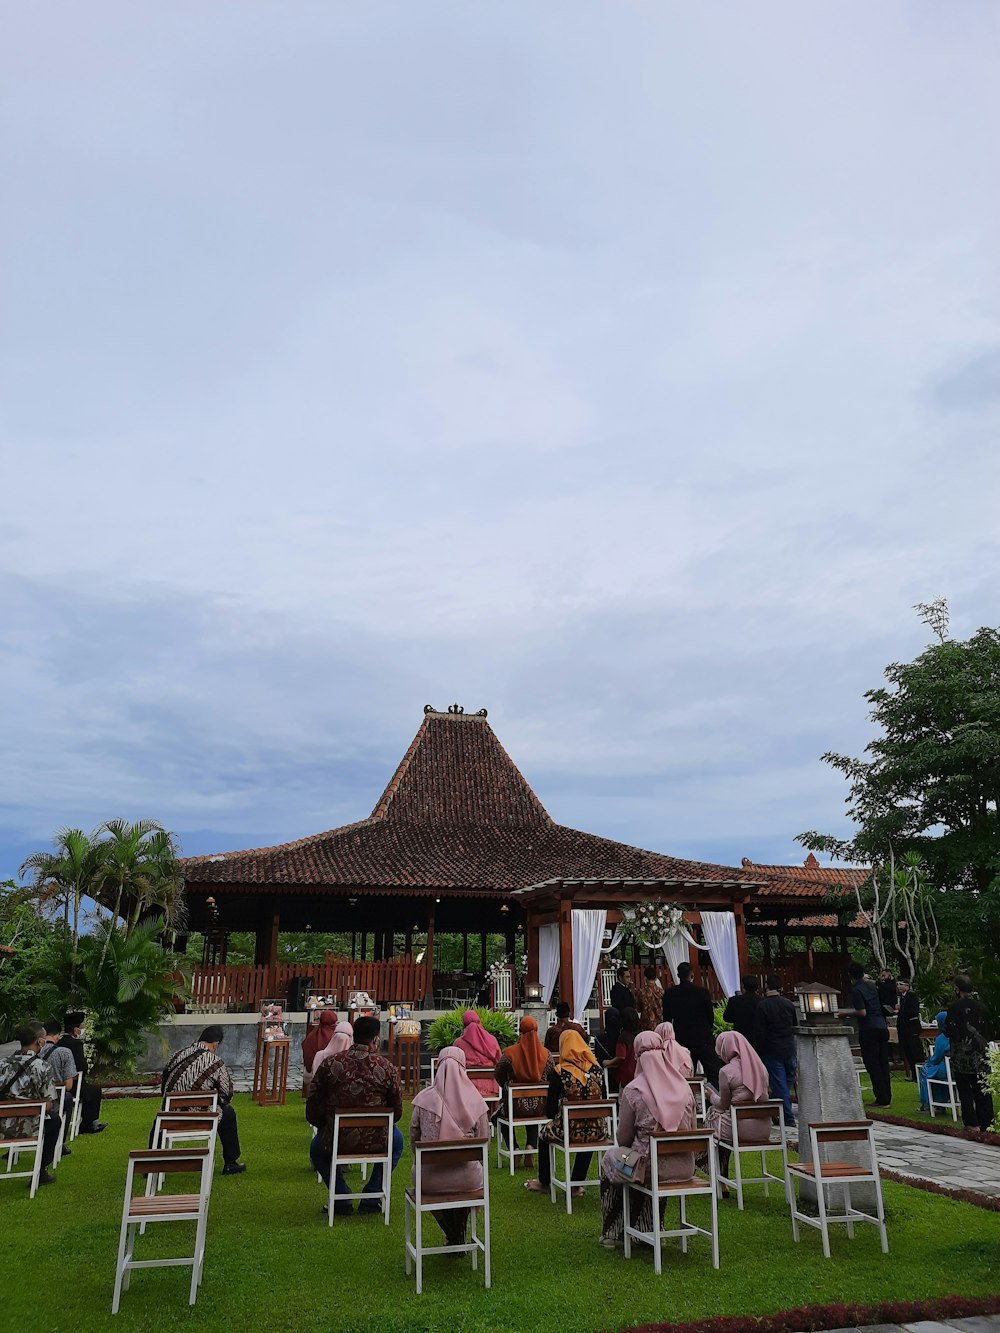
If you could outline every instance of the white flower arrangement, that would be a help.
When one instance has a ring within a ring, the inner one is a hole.
[[[626,912],[625,931],[638,943],[645,947],[656,944],[667,937],[683,923],[683,909],[679,906],[650,901],[637,904],[631,913]]]

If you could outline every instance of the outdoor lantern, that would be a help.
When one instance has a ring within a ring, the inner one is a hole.
[[[830,1022],[835,1020],[838,1010],[839,993],[835,988],[816,982],[811,982],[797,985],[795,991],[804,1020],[808,1023]]]
[[[525,1001],[538,1004],[542,1003],[542,985],[538,982],[527,982],[525,985]]]

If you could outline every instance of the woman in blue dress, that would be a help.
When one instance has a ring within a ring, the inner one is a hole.
[[[946,1079],[947,1075],[945,1058],[950,1052],[950,1042],[943,1029],[948,1015],[944,1010],[935,1015],[939,1030],[930,1057],[918,1070],[920,1107],[925,1111],[929,1111],[928,1090],[928,1079]],[[935,1104],[948,1101],[947,1090],[939,1086],[934,1095]]]

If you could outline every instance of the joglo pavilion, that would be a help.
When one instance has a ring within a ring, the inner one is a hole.
[[[787,985],[809,978],[844,987],[848,939],[861,925],[829,903],[839,895],[849,905],[865,870],[822,868],[811,855],[803,866],[755,865],[745,858],[739,868],[683,860],[555,823],[499,741],[483,710],[468,714],[457,703],[443,712],[426,705],[420,727],[369,818],[281,845],[188,858],[183,862],[190,928],[205,935],[205,960],[194,969],[193,999],[238,1012],[255,1008],[265,996],[290,1000],[297,992],[295,977],[309,976],[317,994],[367,988],[379,1004],[400,1001],[431,1009],[458,979],[435,971],[435,939],[447,934],[462,937],[463,974],[478,963],[478,981],[485,969],[488,935],[503,936],[508,957],[527,954],[526,980],[541,982],[546,1001],[557,990],[581,1013],[627,917],[639,903],[658,902],[683,910],[682,928],[665,941],[651,941],[666,986],[679,960],[689,957],[697,977],[718,996],[732,992],[745,972],[779,971]],[[319,964],[288,966],[279,962],[279,933],[340,932],[351,939],[351,953]],[[236,930],[256,933],[255,965],[232,968],[226,964],[227,938]],[[751,970],[748,937],[762,940]],[[806,949],[788,952],[788,938],[804,939]],[[633,945],[632,965],[648,956]]]

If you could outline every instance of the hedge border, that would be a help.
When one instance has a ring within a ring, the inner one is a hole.
[[[720,1316],[679,1323],[649,1323],[622,1329],[618,1333],[811,1333],[815,1331],[883,1324],[905,1324],[921,1320],[966,1318],[1000,1313],[1000,1295],[977,1298],[951,1295],[922,1301],[869,1304],[836,1304],[804,1306],[763,1316]]]
[[[1000,1212],[1000,1198],[975,1191],[945,1186],[924,1178],[905,1175],[880,1166],[881,1177],[903,1185],[914,1187],[989,1211]]]

